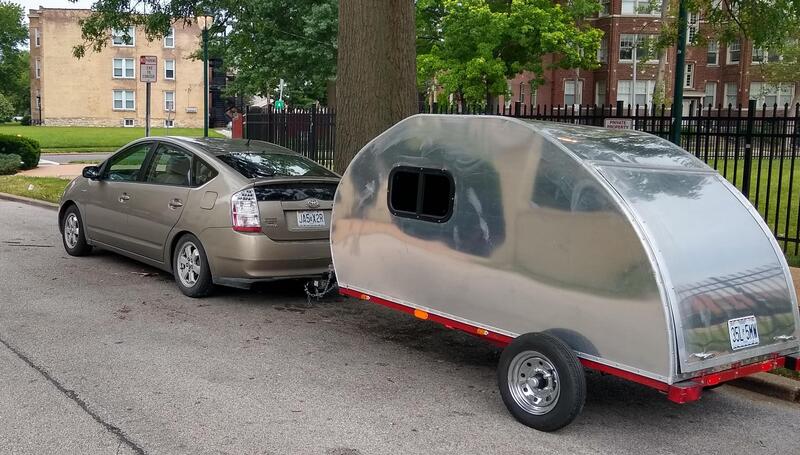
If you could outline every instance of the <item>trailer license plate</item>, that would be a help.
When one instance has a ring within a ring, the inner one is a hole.
[[[325,227],[325,219],[323,211],[297,211],[297,225],[300,227]]]
[[[731,346],[733,350],[736,350],[760,344],[759,343],[759,339],[757,323],[755,316],[748,316],[729,320],[728,324]]]

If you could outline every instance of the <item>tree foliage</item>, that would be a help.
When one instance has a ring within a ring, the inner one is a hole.
[[[6,102],[3,106],[12,105],[15,113],[22,113],[28,111],[30,98],[29,89],[29,67],[28,52],[22,49],[28,38],[28,30],[24,22],[24,12],[21,6],[15,3],[0,1],[0,93]]]
[[[198,16],[208,15],[214,19],[210,29],[210,56],[222,58],[224,66],[237,76],[229,85],[228,92],[244,95],[274,95],[273,91],[281,78],[288,82],[284,94],[293,105],[302,105],[325,100],[327,84],[335,73],[336,58],[337,0],[202,0],[198,2],[186,0],[97,0],[93,5],[93,14],[81,23],[84,42],[75,46],[74,54],[80,58],[88,51],[98,51],[108,45],[111,29],[126,30],[129,25],[139,26],[150,40],[161,39],[174,23],[193,24]]]
[[[598,11],[599,3],[593,0],[576,0],[563,4],[545,0],[417,0],[417,84],[422,91],[440,84],[448,93],[455,93],[468,103],[481,103],[507,91],[507,80],[526,70],[537,75],[532,82],[535,86],[543,83],[542,75],[545,67],[593,69],[597,67],[596,55],[603,32],[580,21]],[[546,65],[542,62],[545,54],[554,54],[554,61]]]

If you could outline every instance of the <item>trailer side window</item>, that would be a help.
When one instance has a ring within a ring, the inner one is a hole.
[[[390,173],[389,193],[388,197],[390,212],[396,216],[411,218],[434,222],[443,222],[448,220],[452,213],[454,194],[454,181],[451,174],[445,171],[433,169],[406,167],[397,167]]]

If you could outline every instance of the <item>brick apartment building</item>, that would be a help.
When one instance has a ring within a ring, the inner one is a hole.
[[[639,56],[644,55],[648,36],[655,36],[661,28],[660,11],[641,12],[651,5],[648,0],[603,0],[604,11],[590,21],[605,33],[598,55],[601,65],[596,71],[548,70],[544,73],[545,84],[532,91],[528,82],[532,75],[523,73],[508,82],[512,96],[504,101],[508,104],[517,100],[525,104],[556,106],[578,104],[591,105],[614,104],[619,100],[629,104],[651,104],[657,69],[657,56],[644,65],[637,59],[636,91],[632,91],[634,46],[638,45]],[[692,102],[697,106],[740,104],[746,107],[749,99],[756,99],[758,104],[781,105],[792,102],[797,82],[775,86],[764,83],[760,70],[761,61],[781,58],[753,48],[749,42],[741,41],[727,45],[715,42],[687,47],[686,72],[684,87],[684,112]],[[667,64],[665,77],[668,100],[673,96],[675,48],[667,50]],[[688,31],[691,38],[703,31],[703,19],[690,14]]]
[[[122,126],[143,126],[145,121],[145,83],[139,81],[139,57],[143,55],[158,56],[158,81],[151,84],[151,127],[203,127],[203,61],[190,59],[190,55],[199,48],[201,31],[196,24],[188,27],[176,25],[163,40],[148,42],[143,31],[132,26],[128,33],[132,39],[127,41],[121,31],[110,31],[108,46],[99,52],[89,51],[79,60],[72,55],[72,47],[82,42],[79,21],[90,14],[90,10],[38,8],[30,11],[31,115],[33,122],[49,125]]]

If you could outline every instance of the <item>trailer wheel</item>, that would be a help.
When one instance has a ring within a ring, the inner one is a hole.
[[[573,350],[559,339],[545,333],[530,333],[519,336],[502,352],[497,371],[500,393],[507,408],[518,421],[528,426],[541,431],[555,431],[571,423],[582,410],[586,396],[586,383],[583,368]]]

